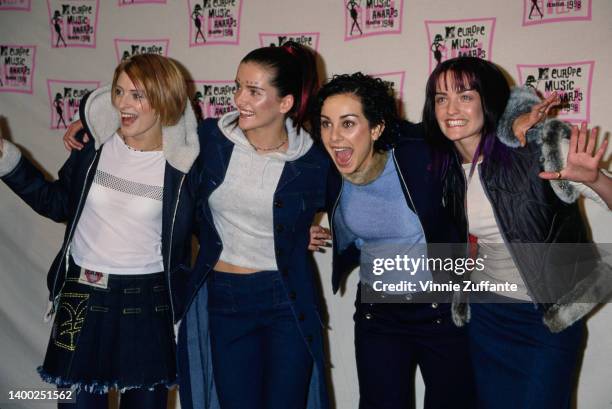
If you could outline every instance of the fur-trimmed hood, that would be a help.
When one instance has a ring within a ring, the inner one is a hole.
[[[585,316],[599,303],[606,302],[612,295],[612,268],[602,260],[597,260],[591,271],[575,283],[573,288],[549,306],[544,313],[543,322],[551,332],[560,332]],[[569,148],[569,137],[572,131],[569,125],[557,119],[548,119],[527,131],[527,143],[538,145],[541,165],[544,171],[555,172],[564,169]],[[513,89],[505,111],[498,124],[497,135],[501,142],[510,147],[519,147],[520,143],[513,133],[512,124],[518,116],[531,110],[532,106],[541,101],[534,90],[527,87],[518,87]],[[607,207],[603,201],[593,190],[582,184],[565,180],[551,180],[550,185],[557,197],[565,203],[574,203],[581,194]],[[452,315],[454,323],[459,327],[470,321],[469,293],[457,292],[453,294]]]
[[[191,106],[188,102],[183,115],[176,125],[162,128],[163,151],[165,158],[170,165],[183,173],[187,173],[199,154],[200,148],[197,133],[197,121]],[[86,97],[80,106],[79,115],[87,132],[94,140],[96,149],[106,142],[117,130],[120,126],[120,114],[112,104],[111,97],[111,86],[107,85],[97,89]]]

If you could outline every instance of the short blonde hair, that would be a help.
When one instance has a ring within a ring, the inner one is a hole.
[[[143,90],[151,106],[160,116],[160,122],[162,126],[171,126],[176,124],[182,116],[188,101],[188,94],[186,80],[177,64],[172,59],[155,54],[137,54],[121,62],[115,69],[112,84],[113,89],[115,89],[119,75],[125,72],[135,86]]]

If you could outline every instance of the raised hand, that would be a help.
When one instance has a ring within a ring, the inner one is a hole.
[[[554,92],[540,103],[533,106],[530,112],[519,115],[513,123],[512,128],[514,134],[520,142],[521,146],[525,146],[526,142],[526,133],[535,125],[546,118],[550,110],[555,106],[560,104],[560,98],[556,92]]]
[[[569,144],[569,150],[565,168],[559,170],[555,172],[542,172],[538,175],[544,179],[566,179],[571,181],[589,184],[594,182],[598,179],[599,173],[599,164],[606,151],[608,140],[604,140],[599,148],[595,152],[595,148],[598,134],[598,128],[592,129],[589,134],[586,123],[583,122],[579,130],[577,126],[572,126]]]

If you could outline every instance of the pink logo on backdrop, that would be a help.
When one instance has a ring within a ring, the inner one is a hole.
[[[163,56],[167,56],[169,47],[169,39],[144,40],[140,39],[114,39],[117,61],[120,62],[132,56],[139,54],[157,54]]]
[[[317,51],[318,51],[320,32],[305,32],[301,33],[259,33],[260,47],[271,46],[281,46],[289,41],[293,41],[302,45],[307,46]]]
[[[118,0],[118,7],[127,6],[145,4],[166,4],[168,0]]]
[[[554,64],[524,65],[517,65],[519,79],[520,83],[537,91],[541,96],[546,97],[555,91],[561,96],[561,106],[558,112],[558,118],[570,122],[581,122],[590,120],[590,106],[594,61],[584,61],[580,62],[574,62]]]
[[[0,11],[6,10],[21,11],[31,11],[31,0],[0,0]]]
[[[51,34],[51,46],[55,48],[78,47],[84,47],[95,48],[99,5],[99,0],[47,0],[48,9]]]
[[[433,21],[425,21],[428,38],[429,60],[429,71],[432,72],[436,65],[445,60],[461,56],[470,56],[484,59],[491,60],[492,56],[492,47],[496,18],[479,18],[477,19],[449,20]]]
[[[376,35],[387,34],[399,34],[402,30],[403,6],[403,0],[342,0],[345,10],[345,41]]]
[[[89,92],[95,90],[101,84],[97,81],[69,81],[48,79],[47,84],[50,108],[50,129],[65,129],[72,122],[74,115],[78,112],[80,103],[83,96]]]
[[[8,92],[27,93],[32,94],[33,90],[33,77],[35,69],[35,62],[36,46],[32,45],[18,45],[0,44],[0,92]]]
[[[242,0],[188,0],[188,4],[190,35],[190,47],[220,44],[227,44],[239,45],[240,20],[242,5]]]
[[[523,18],[522,25],[527,26],[537,24],[550,23],[563,21],[582,20],[592,20],[592,0],[523,0]]]
[[[226,113],[236,109],[234,104],[233,97],[236,87],[234,81],[230,80],[212,80],[210,81],[194,81],[195,88],[194,101],[196,106],[201,110],[201,114],[203,118],[216,118],[220,117]]]
[[[395,98],[398,104],[398,108],[401,108],[401,106],[403,95],[403,91],[405,75],[405,71],[401,71],[397,72],[393,72],[373,74],[368,74],[374,77],[380,78],[382,80],[390,87],[394,90]]]

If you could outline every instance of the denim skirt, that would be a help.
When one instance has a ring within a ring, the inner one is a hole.
[[[96,286],[83,279],[80,268],[71,260],[68,275],[60,297],[44,362],[38,370],[43,379],[60,387],[69,387],[94,393],[106,393],[111,387],[121,391],[138,388],[150,389],[160,384],[171,386],[176,380],[175,345],[169,296],[163,273],[136,275],[107,275],[107,282]]]

